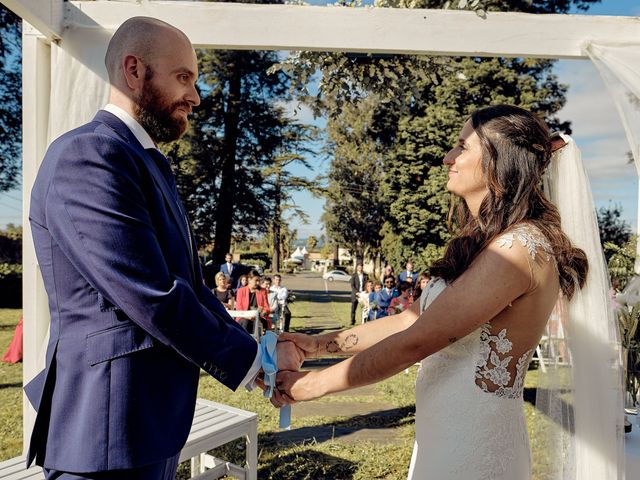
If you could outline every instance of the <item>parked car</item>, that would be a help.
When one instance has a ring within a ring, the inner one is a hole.
[[[351,278],[352,277],[348,274],[342,271],[338,270],[332,270],[334,271],[329,271],[324,274],[323,275],[323,279],[324,279],[330,282],[335,281],[333,280],[338,281],[349,282]]]

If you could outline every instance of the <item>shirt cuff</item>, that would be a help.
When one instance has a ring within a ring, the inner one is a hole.
[[[244,385],[248,391],[252,391],[256,387],[255,380],[258,374],[262,367],[262,347],[258,344],[256,355],[252,365],[243,379],[240,383],[240,385]]]

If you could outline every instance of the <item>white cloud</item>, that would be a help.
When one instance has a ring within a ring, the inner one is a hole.
[[[592,62],[580,60],[559,62],[557,70],[560,81],[569,85],[566,106],[558,113],[561,119],[571,120],[574,136],[601,136],[619,135],[623,133],[622,124],[614,105],[612,99]]]
[[[630,148],[624,133],[621,120],[610,96],[594,65],[589,61],[574,61],[559,61],[556,71],[561,82],[569,85],[566,105],[559,113],[560,119],[572,121],[573,137],[581,150],[585,167],[589,176],[596,207],[606,206],[611,203],[621,205],[624,219],[635,228],[637,211],[637,172],[633,165],[628,164],[627,153]]]
[[[636,176],[636,171],[634,165],[628,163],[627,156],[629,148],[624,135],[620,135],[595,139],[576,135],[575,139],[581,150],[584,164],[590,178],[625,178],[629,176]]]
[[[296,100],[292,100],[287,102],[277,102],[277,105],[283,108],[287,116],[292,119],[304,124],[312,124],[321,127],[325,127],[326,122],[323,118],[315,119],[312,110],[306,105]]]

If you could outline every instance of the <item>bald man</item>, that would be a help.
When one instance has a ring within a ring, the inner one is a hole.
[[[110,102],[89,123],[58,138],[47,151],[32,191],[30,220],[38,260],[49,299],[51,323],[45,370],[24,388],[37,413],[27,461],[42,465],[47,479],[71,479],[158,480],[174,478],[179,454],[190,430],[201,368],[232,390],[251,383],[261,367],[261,353],[254,339],[228,315],[219,301],[203,283],[197,250],[185,210],[179,198],[169,161],[157,150],[157,144],[177,140],[188,128],[188,115],[201,102],[196,89],[197,61],[193,47],[182,31],[155,19],[138,17],[127,20],[113,35],[105,59],[111,86]],[[304,356],[289,342],[277,344],[280,368],[297,369]]]

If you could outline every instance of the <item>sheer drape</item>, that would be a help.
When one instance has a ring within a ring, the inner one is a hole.
[[[624,128],[639,175],[640,173],[640,43],[635,44],[605,44],[589,43],[585,50],[597,68],[605,83],[621,117]]]
[[[588,180],[582,164],[580,152],[571,137],[564,137],[568,144],[555,154],[548,173],[547,186],[548,195],[560,211],[563,229],[575,245],[586,252],[589,263],[589,275],[585,285],[568,304],[561,298],[557,310],[564,328],[564,338],[558,340],[568,349],[561,361],[549,362],[546,374],[540,371],[536,401],[537,421],[532,437],[539,447],[532,450],[540,455],[533,463],[551,474],[540,478],[588,480],[619,480],[624,478],[624,446],[622,369],[617,324],[609,296],[609,277],[600,243],[596,216]]]
[[[48,137],[50,142],[66,132],[91,120],[99,109],[107,103],[109,92],[109,87],[104,58],[111,33],[95,29],[71,28],[65,35],[60,44],[51,44],[51,60],[52,64],[51,91]]]

